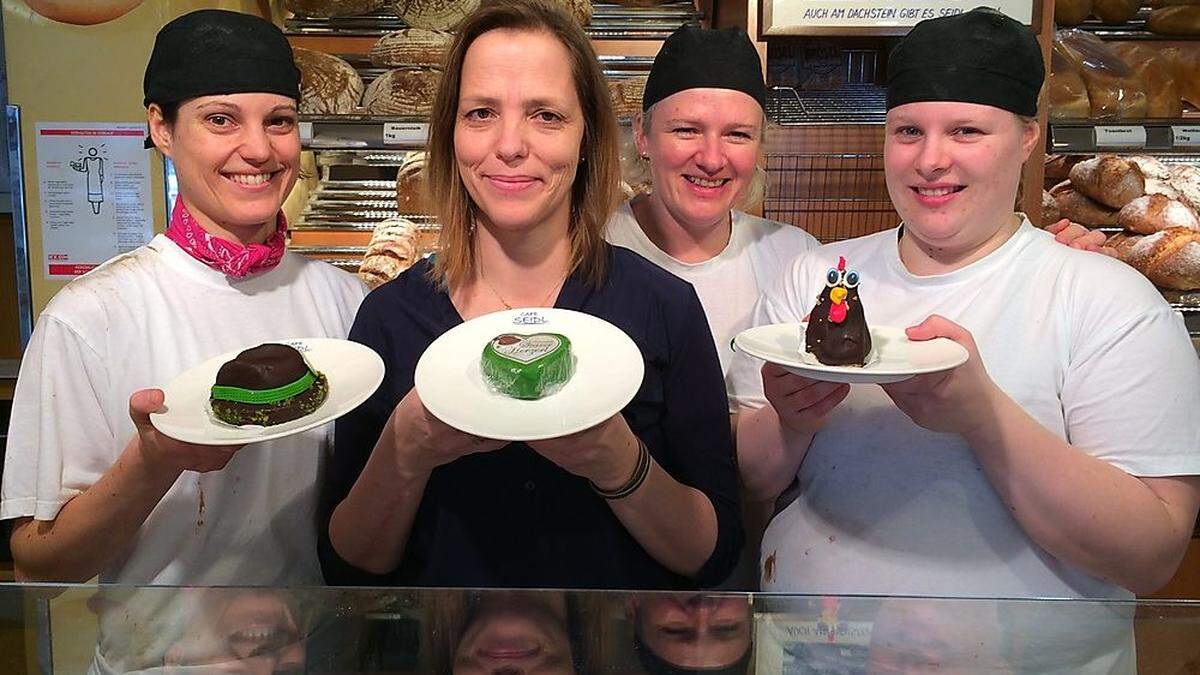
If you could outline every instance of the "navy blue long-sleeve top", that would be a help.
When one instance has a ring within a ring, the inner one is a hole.
[[[429,280],[430,263],[423,261],[367,296],[358,313],[349,337],[378,351],[387,366],[382,386],[363,405],[337,422],[334,454],[327,477],[320,549],[324,573],[329,584],[431,586],[674,589],[715,585],[727,577],[736,562],[743,539],[738,503],[736,471],[724,384],[711,333],[694,288],[626,249],[612,247],[605,281],[596,288],[573,275],[566,280],[555,306],[595,315],[622,329],[638,345],[645,362],[645,378],[633,400],[621,411],[632,431],[644,441],[655,461],[677,481],[702,491],[714,506],[718,529],[716,546],[694,580],[674,573],[650,556],[582,477],[574,476],[517,441],[492,452],[466,456],[432,471],[414,521],[400,566],[388,575],[373,575],[344,562],[330,546],[327,523],[332,509],[346,496],[362,470],[392,410],[412,387],[416,362],[435,338],[463,321],[447,294]]]

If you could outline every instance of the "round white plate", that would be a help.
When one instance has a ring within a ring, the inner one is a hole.
[[[941,338],[925,341],[913,341],[908,339],[903,329],[886,326],[871,326],[872,355],[864,367],[830,366],[805,359],[804,343],[805,323],[762,325],[742,332],[733,339],[736,349],[749,355],[781,366],[793,373],[816,380],[855,384],[869,383],[880,384],[902,381],[917,375],[947,370],[965,363],[969,356],[965,348],[949,339]]]
[[[165,387],[165,412],[152,414],[151,422],[161,433],[181,441],[202,445],[236,445],[278,439],[305,431],[334,420],[356,408],[374,392],[383,379],[384,365],[381,358],[371,349],[359,343],[331,338],[305,338],[277,341],[294,347],[302,353],[312,368],[325,375],[329,385],[329,393],[325,401],[314,413],[282,424],[270,426],[231,426],[216,419],[210,414],[209,403],[210,391],[219,368],[243,350],[257,345],[250,345],[213,358],[180,374]]]
[[[414,373],[415,388],[428,411],[452,427],[480,437],[499,440],[526,441],[560,437],[593,427],[623,409],[640,388],[644,373],[644,362],[639,348],[622,330],[599,318],[575,311],[551,308],[505,310],[476,317],[440,335],[421,356]],[[485,344],[502,333],[559,333],[569,338],[576,368],[572,377],[559,391],[538,400],[518,400],[490,390],[481,372],[480,360]]]

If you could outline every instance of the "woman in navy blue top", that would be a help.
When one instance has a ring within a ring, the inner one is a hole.
[[[459,27],[431,119],[427,178],[444,228],[435,262],[423,261],[370,295],[361,307],[350,336],[378,351],[388,366],[383,386],[362,406],[339,422],[327,486],[329,512],[320,550],[330,583],[522,587],[683,588],[716,584],[729,574],[742,543],[733,456],[723,378],[704,312],[691,286],[630,252],[605,245],[601,235],[617,191],[616,127],[604,80],[586,35],[562,10],[537,0],[501,0],[480,8]],[[631,404],[608,420],[570,437],[525,443],[507,443],[474,437],[449,427],[426,411],[413,387],[414,366],[431,341],[460,322],[496,310],[543,306],[577,310],[603,318],[628,333],[643,354],[646,377]]]

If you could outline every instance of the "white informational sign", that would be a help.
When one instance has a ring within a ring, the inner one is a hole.
[[[1101,149],[1122,148],[1145,148],[1147,141],[1147,134],[1145,126],[1135,125],[1121,125],[1115,126],[1109,125],[1107,126],[1098,126],[1094,128],[1096,147]]]
[[[400,145],[415,144],[422,145],[428,140],[429,124],[412,122],[386,122],[383,127],[383,141],[385,145]]]
[[[36,123],[36,146],[42,229],[43,271],[47,279],[64,280],[81,275],[118,254],[130,251],[148,242],[153,237],[153,212],[150,175],[150,152],[142,145],[147,133],[146,124],[126,123],[81,123]]]
[[[1200,147],[1200,126],[1175,126],[1172,128],[1173,144],[1176,147]]]
[[[974,0],[826,0],[765,0],[763,7],[764,22],[763,35],[846,34],[903,34],[919,21],[962,13],[980,6],[991,7],[1026,25],[1033,25],[1033,0],[993,0],[986,2]]]

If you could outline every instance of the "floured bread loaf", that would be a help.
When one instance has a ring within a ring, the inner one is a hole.
[[[591,0],[550,0],[550,2],[561,6],[582,26],[587,26],[590,22],[592,14],[592,4]]]
[[[1081,162],[1072,167],[1069,174],[1071,182],[1077,190],[1093,200],[1115,209],[1119,209],[1145,193],[1145,180],[1138,165],[1124,158],[1110,155],[1102,155]]]
[[[1150,194],[1133,200],[1117,213],[1117,224],[1127,230],[1142,234],[1150,234],[1167,229],[1179,227],[1200,231],[1200,219],[1193,210],[1181,202],[1156,194]]]
[[[1059,221],[1062,217],[1057,201],[1054,196],[1044,189],[1042,192],[1042,205],[1040,226],[1045,227]]]
[[[417,261],[418,226],[406,219],[390,219],[381,222],[376,226],[357,275],[370,287],[374,288],[393,279]]]
[[[1171,168],[1152,156],[1126,156],[1127,160],[1137,165],[1145,178],[1145,191],[1147,195],[1155,194],[1162,195],[1171,199],[1179,199],[1178,190],[1171,186],[1173,175]]]
[[[380,38],[370,51],[369,58],[373,65],[387,68],[409,66],[443,67],[454,34],[446,31],[412,28],[408,28],[389,33]]]
[[[1169,180],[1170,187],[1174,189],[1178,195],[1178,199],[1200,214],[1200,168],[1190,165],[1182,164],[1171,167],[1172,176]]]
[[[363,98],[363,105],[371,114],[386,115],[426,116],[431,112],[442,71],[434,68],[411,67],[390,70],[374,80],[367,88]]]
[[[283,0],[283,5],[285,9],[298,15],[312,17],[334,17],[351,16],[375,12],[387,4],[387,0]]]
[[[425,214],[430,212],[425,198],[425,180],[424,171],[426,160],[426,152],[410,152],[406,156],[398,170],[396,188],[398,209],[401,214]]]
[[[397,0],[395,5],[397,12],[409,27],[441,30],[453,30],[462,19],[474,11],[480,4],[480,0]]]
[[[647,80],[647,76],[635,76],[631,77],[613,78],[607,80],[615,115],[620,119],[633,118],[637,113],[642,111],[642,99]]]
[[[293,53],[296,64],[301,73],[301,99],[299,111],[305,114],[349,114],[357,107],[364,93],[364,83],[351,64],[335,56],[299,47],[293,47]]]
[[[1170,228],[1141,238],[1124,246],[1124,260],[1143,274],[1155,285],[1164,288],[1185,291],[1200,289],[1200,232],[1184,228]]]

